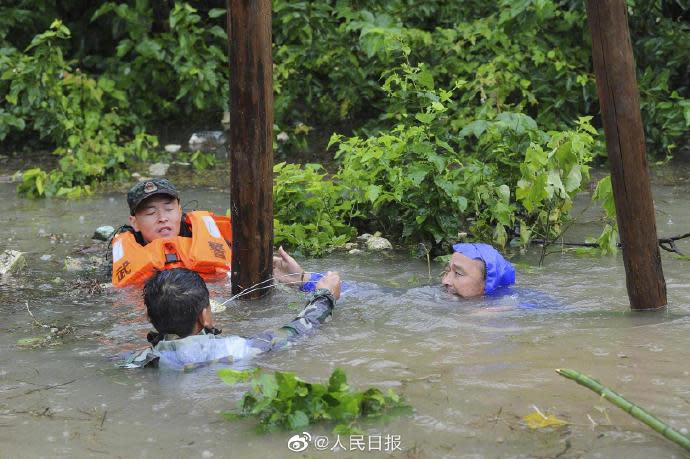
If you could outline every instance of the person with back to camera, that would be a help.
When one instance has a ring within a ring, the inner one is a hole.
[[[269,330],[247,338],[236,336],[220,336],[220,330],[214,328],[208,290],[205,283],[198,273],[184,268],[176,268],[157,272],[145,283],[143,293],[148,319],[156,330],[147,337],[152,347],[128,354],[119,365],[124,368],[158,367],[183,370],[218,361],[229,363],[249,359],[257,355],[280,348],[305,335],[330,318],[340,293],[341,282],[338,272],[328,272],[317,283],[304,308],[296,318],[279,329]]]

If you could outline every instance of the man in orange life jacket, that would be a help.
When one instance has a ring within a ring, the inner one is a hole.
[[[232,231],[229,217],[219,216],[204,211],[182,212],[178,191],[171,182],[163,178],[158,178],[140,182],[130,189],[127,195],[127,201],[130,209],[129,226],[123,226],[112,240],[112,254],[113,258],[112,281],[115,286],[140,285],[156,271],[178,267],[185,267],[197,272],[207,279],[224,276],[230,268]]]
[[[230,267],[231,259],[232,231],[230,218],[203,211],[182,212],[178,191],[171,182],[163,178],[141,181],[129,190],[127,198],[130,211],[129,224],[121,227],[112,240],[112,284],[118,287],[133,285],[139,286],[157,271],[179,267],[184,267],[197,272],[207,279],[225,276]],[[309,291],[314,291],[316,282],[324,275],[320,273],[305,273],[294,260],[281,247],[273,260],[273,269],[276,280]]]

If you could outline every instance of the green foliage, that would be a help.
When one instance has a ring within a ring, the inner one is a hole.
[[[647,67],[640,76],[641,110],[642,110],[648,149],[651,157],[662,158],[670,158],[678,148],[687,150],[687,146],[690,142],[690,98],[683,98],[678,91],[669,89],[670,69],[665,69],[657,71]]]
[[[462,230],[473,238],[505,245],[512,239],[525,246],[534,238],[554,239],[569,224],[573,196],[586,184],[591,157],[603,154],[600,137],[589,123],[598,110],[585,13],[581,0],[471,0],[460,2],[399,0],[342,2],[273,0],[275,144],[281,158],[307,157],[330,137],[337,161],[331,175],[318,165],[276,165],[275,240],[318,255],[349,240],[358,231],[379,230],[405,244],[422,241],[443,252]],[[58,156],[57,166],[49,172],[34,168],[25,171],[19,191],[30,196],[60,195],[77,196],[89,192],[97,182],[125,178],[128,164],[149,158],[157,141],[144,128],[186,118],[205,123],[227,108],[229,74],[226,55],[225,6],[223,2],[129,0],[124,2],[42,2],[23,0],[0,10],[0,96],[8,103],[0,106],[0,140],[20,142],[37,137]],[[690,131],[690,7],[687,1],[627,0],[649,156],[656,159],[687,156]],[[603,250],[616,248],[615,223],[610,216],[599,243]],[[184,158],[198,169],[214,167],[215,157],[195,152]],[[597,197],[609,196],[602,188]]]
[[[406,53],[410,66],[426,63],[425,78],[431,77],[437,87],[453,88],[458,83],[463,91],[447,109],[448,120],[456,130],[476,119],[492,119],[504,110],[527,114],[546,130],[565,129],[573,119],[598,113],[585,12],[581,0],[508,0],[448,2],[442,1],[415,2],[407,0],[341,2],[273,0],[272,5],[276,134],[282,131],[289,133],[301,123],[315,128],[311,136],[281,146],[283,157],[312,150],[314,139],[327,139],[323,132],[335,128],[344,132],[372,133],[392,128],[406,112],[415,113],[380,91],[379,78],[396,65],[400,52]],[[87,2],[80,0],[53,2],[23,0],[0,8],[0,60],[23,48],[55,18],[62,19],[75,36],[60,45],[68,59],[96,80],[105,75],[126,97],[130,109],[119,114],[136,130],[188,116],[214,120],[227,105],[228,77],[224,2],[129,0],[125,2]],[[629,0],[629,20],[639,74],[642,108],[651,157],[688,155],[690,72],[690,6],[686,0],[672,2]],[[22,118],[0,107],[0,137],[10,129],[18,129]]]
[[[110,29],[118,41],[113,55],[105,60],[106,73],[126,94],[131,103],[133,113],[141,120],[163,119],[174,116],[189,115],[203,110],[220,112],[227,107],[229,85],[226,46],[227,36],[216,8],[203,17],[196,8],[185,2],[176,2],[168,13],[167,22],[160,25],[162,30],[154,30],[154,5],[146,0],[138,0],[130,3],[105,2],[93,15],[92,20],[101,23],[110,24]]]
[[[355,199],[362,214],[369,212],[368,219],[376,219],[385,233],[407,242],[426,240],[449,245],[456,240],[458,231],[468,228],[476,239],[490,240],[502,247],[506,244],[514,227],[519,224],[522,245],[526,245],[534,237],[551,238],[560,233],[561,226],[567,221],[573,198],[587,180],[593,140],[591,134],[596,132],[585,118],[579,120],[578,130],[543,133],[528,116],[504,112],[493,121],[476,121],[453,140],[460,144],[463,135],[478,134],[478,142],[472,151],[465,153],[453,149],[449,143],[431,134],[427,125],[395,128],[391,133],[365,140],[353,138],[341,144],[336,156],[344,155],[342,169],[337,176]]]
[[[592,199],[601,203],[601,206],[605,213],[605,226],[600,236],[595,240],[589,240],[586,242],[595,242],[598,246],[598,252],[602,254],[612,254],[617,251],[618,235],[618,229],[616,221],[616,212],[614,199],[611,180],[611,176],[609,175],[600,180],[597,185],[593,194]]]
[[[198,150],[189,154],[188,160],[192,165],[195,170],[204,170],[212,168],[218,163],[217,158],[213,152],[205,152]],[[177,155],[183,159],[184,159],[184,156]]]
[[[532,234],[544,240],[553,240],[559,237],[564,231],[563,225],[570,221],[569,212],[572,207],[574,196],[589,179],[589,163],[592,158],[591,151],[596,131],[589,122],[590,118],[579,118],[577,131],[548,132],[547,150],[543,149],[540,145],[533,143],[527,149],[524,160],[520,167],[522,175],[517,184],[516,198],[526,211],[525,218],[519,218],[521,242],[525,246],[529,241]],[[527,230],[527,235],[523,234]]]
[[[344,222],[348,213],[350,204],[341,200],[344,190],[334,182],[327,179],[326,174],[321,166],[317,164],[295,165],[282,162],[274,166],[275,179],[273,188],[274,204],[274,240],[276,244],[284,243],[313,254],[323,254],[328,248],[341,245],[349,240],[354,234],[354,230]]]
[[[455,92],[462,92],[457,86],[450,91],[437,87],[425,64],[412,66],[405,62],[399,68],[389,71],[383,85],[385,90],[408,109],[402,112],[398,124],[387,132],[365,138],[333,135],[329,146],[337,146],[335,156],[340,162],[340,167],[326,187],[323,175],[301,175],[299,183],[287,183],[284,176],[276,176],[275,188],[282,191],[276,195],[290,202],[314,212],[325,203],[336,221],[346,221],[361,230],[379,231],[406,244],[423,241],[443,251],[456,241],[458,232],[469,231],[474,239],[491,241],[502,247],[517,233],[525,246],[535,237],[552,239],[557,236],[568,221],[573,198],[588,181],[588,174],[596,132],[588,117],[580,118],[575,130],[543,132],[531,117],[520,113],[502,112],[491,119],[475,119],[456,133],[448,122],[448,107],[456,103]],[[310,202],[298,193],[304,188],[319,189],[319,199]],[[289,242],[310,251],[300,235]],[[337,246],[322,233],[327,244]]]
[[[387,415],[409,413],[410,409],[394,391],[390,390],[386,393],[374,387],[362,392],[352,390],[349,386],[344,371],[336,368],[331,375],[327,384],[306,382],[291,372],[262,373],[259,369],[252,371],[240,371],[229,369],[221,369],[217,373],[225,383],[231,385],[244,381],[250,380],[251,390],[245,394],[240,404],[240,413],[225,413],[224,416],[229,420],[252,416],[257,417],[259,422],[258,428],[262,433],[280,429],[298,430],[319,422],[325,421],[335,423],[334,431],[342,434],[358,432],[358,423],[364,420],[380,419]]]
[[[366,29],[368,23],[377,24],[384,27],[391,26],[392,18],[376,17],[365,9],[359,11],[345,2],[326,2],[275,0],[273,4],[274,77],[276,121],[282,126],[294,126],[301,122],[311,125],[318,123],[328,124],[351,120],[360,115],[371,116],[365,113],[370,107],[370,102],[380,97],[377,80],[385,63],[380,61],[373,52],[377,47],[370,38],[379,35],[378,30]],[[362,48],[360,41],[371,44]]]
[[[105,77],[94,79],[74,68],[64,60],[59,41],[69,38],[71,32],[59,21],[55,21],[47,31],[35,37],[24,53],[17,52],[0,60],[0,78],[10,84],[5,98],[9,104],[7,115],[16,119],[10,125],[21,130],[29,128],[58,146],[53,153],[60,157],[57,168],[47,173],[35,168],[26,172],[17,191],[31,197],[52,196],[76,197],[90,193],[90,186],[106,177],[116,179],[125,177],[127,163],[134,159],[146,159],[149,147],[157,145],[157,139],[142,132],[137,133],[131,141],[122,140],[125,121],[119,114],[129,109],[125,95],[115,87],[114,82]],[[8,133],[0,127],[0,139]]]
[[[690,2],[683,0],[671,2],[660,0],[628,0],[635,56],[637,64],[641,104],[649,157],[662,159],[670,154],[687,157],[690,151],[690,71]]]
[[[66,140],[68,131],[74,123],[69,117],[68,107],[73,105],[78,93],[70,101],[64,93],[65,86],[76,87],[81,81],[71,73],[60,48],[56,42],[70,38],[70,31],[59,21],[55,21],[48,30],[34,38],[23,54],[15,50],[8,54],[3,54],[0,62],[1,80],[6,91],[4,98],[9,104],[8,111],[3,110],[10,122],[0,128],[0,139],[4,139],[9,132],[9,126],[22,130],[26,127],[26,118],[31,117],[34,126],[41,136],[53,136],[61,140]],[[68,84],[63,82],[67,72]]]
[[[409,128],[399,125],[388,133],[363,139],[355,137],[345,140],[334,137],[331,142],[339,147],[335,158],[342,158],[342,165],[336,177],[347,191],[346,199],[351,200],[358,211],[356,215],[361,223],[383,231],[388,236],[406,238],[412,235],[423,240],[432,240],[437,243],[442,241],[447,233],[457,234],[461,224],[456,217],[467,208],[468,203],[458,179],[463,177],[458,158],[447,143],[434,137],[427,125],[421,124]]]
[[[600,137],[585,114],[598,112],[591,61],[584,11],[577,2],[534,1],[462,2],[446,8],[435,2],[418,8],[403,0],[387,2],[385,8],[370,1],[365,9],[334,7],[329,18],[319,13],[319,28],[326,21],[339,25],[320,32],[329,36],[337,33],[348,44],[342,30],[360,33],[352,47],[360,51],[356,59],[329,60],[322,65],[331,66],[348,62],[347,75],[333,71],[332,83],[365,91],[369,89],[356,78],[380,71],[385,98],[366,96],[378,117],[369,119],[361,130],[366,135],[332,136],[329,146],[335,145],[339,168],[332,177],[335,192],[323,194],[343,210],[338,217],[361,230],[380,230],[404,243],[428,241],[438,249],[453,243],[459,231],[468,231],[473,238],[504,245],[515,236],[524,247],[534,238],[553,240],[569,225],[573,198],[589,180],[589,165],[595,152],[601,152]],[[640,80],[643,116],[649,121],[650,154],[667,156],[687,136],[687,81],[675,77],[688,61],[672,56],[670,43],[684,47],[688,41],[688,30],[666,27],[667,37],[651,41],[643,39],[645,51],[666,52],[672,64],[666,72],[653,72],[652,66],[666,65],[647,53],[648,66]],[[298,32],[309,22],[312,11],[300,5],[298,13],[284,5],[297,19],[285,18],[283,23],[295,25],[292,37],[304,39]],[[310,100],[308,107],[316,107],[312,83],[295,87],[284,81],[298,100]],[[615,226],[609,226],[599,240],[601,247],[615,248]],[[300,71],[282,73],[286,78],[295,73],[311,78],[310,58],[302,54]],[[343,112],[332,106],[316,110],[335,116]],[[338,52],[331,43],[323,52],[331,56]],[[320,46],[310,38],[310,54]],[[442,8],[445,14],[438,25],[434,22]],[[574,130],[570,127],[573,119],[579,120]],[[376,56],[381,64],[366,60]],[[298,236],[292,245],[303,245]]]

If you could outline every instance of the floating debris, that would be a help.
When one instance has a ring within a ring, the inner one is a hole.
[[[561,427],[569,424],[568,422],[558,418],[553,415],[545,415],[537,406],[533,406],[534,410],[533,412],[523,417],[522,419],[530,429],[542,429],[552,427]]]
[[[157,177],[161,177],[166,175],[170,165],[166,163],[159,162],[151,165],[149,167],[148,171],[151,176]]]
[[[103,286],[98,279],[93,278],[91,279],[76,279],[71,282],[71,286],[73,291],[85,292],[90,295],[99,294],[103,292]]]
[[[218,313],[223,312],[227,309],[226,305],[221,303],[214,299],[210,299],[210,305],[212,313]]]
[[[97,228],[94,233],[92,237],[94,239],[103,241],[107,241],[115,231],[114,227],[108,225],[104,225]]]
[[[366,241],[373,237],[374,236],[368,233],[365,233],[357,237],[357,239],[362,241]]]
[[[0,275],[4,275],[21,270],[22,268],[26,267],[26,260],[24,256],[24,252],[13,250],[4,250],[0,255]]]
[[[192,134],[188,142],[190,147],[195,150],[208,147],[213,148],[226,144],[226,135],[221,131],[200,131]]]
[[[70,323],[64,326],[60,326],[53,324],[46,324],[38,320],[34,315],[29,306],[28,302],[25,303],[27,311],[31,318],[34,326],[48,331],[47,335],[40,337],[31,337],[19,339],[16,344],[19,347],[27,349],[28,348],[34,349],[47,346],[52,346],[62,344],[60,339],[67,335],[73,334],[75,330]]]
[[[40,347],[45,340],[45,337],[32,337],[28,338],[24,338],[17,340],[16,344],[18,347],[29,348],[35,348]]]
[[[85,269],[83,260],[79,258],[75,258],[67,256],[64,260],[64,269],[69,272],[81,271]]]
[[[605,399],[670,440],[682,447],[690,451],[690,438],[683,433],[676,430],[653,415],[644,409],[629,401],[619,394],[611,389],[603,385],[598,381],[576,370],[570,369],[557,369],[556,372],[560,375],[577,383],[589,389],[598,394]]]

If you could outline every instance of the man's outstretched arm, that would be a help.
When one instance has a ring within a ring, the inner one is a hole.
[[[340,295],[340,280],[338,272],[328,272],[318,283],[315,291],[311,294],[305,307],[295,319],[277,330],[268,330],[248,338],[246,343],[252,347],[255,355],[282,347],[307,334],[312,330],[329,320],[336,302]]]

